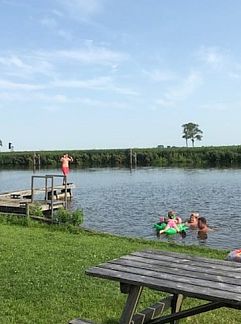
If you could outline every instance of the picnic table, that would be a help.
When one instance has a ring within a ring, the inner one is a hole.
[[[176,323],[180,319],[223,307],[241,309],[241,264],[229,261],[212,259],[184,254],[164,251],[152,251],[135,252],[107,262],[91,268],[86,271],[87,275],[120,282],[120,292],[127,294],[127,299],[123,309],[120,321],[121,324],[129,324],[146,323],[150,324],[165,323]],[[135,313],[138,302],[145,287],[158,291],[170,293],[171,295],[159,301],[155,304],[138,313]],[[203,304],[186,310],[181,310],[182,302],[185,297],[191,297],[207,301]],[[170,307],[171,314],[163,316],[163,312]],[[80,320],[75,320],[68,323],[90,323]]]

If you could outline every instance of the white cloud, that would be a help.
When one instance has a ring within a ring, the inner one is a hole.
[[[228,110],[229,109],[229,105],[227,103],[219,102],[215,102],[213,103],[209,103],[201,105],[200,108],[202,110],[218,112],[223,112]]]
[[[22,61],[17,55],[11,55],[9,56],[4,56],[6,57],[2,56],[0,58],[0,64],[7,66],[11,66],[19,68],[28,68],[29,66]]]
[[[63,88],[72,88],[91,89],[109,91],[111,91],[127,95],[134,95],[134,96],[138,95],[138,93],[132,89],[118,86],[115,85],[113,79],[110,77],[97,77],[99,78],[81,80],[65,79],[60,80],[56,80],[52,82],[51,81],[49,85],[50,87]]]
[[[37,107],[40,109],[48,110],[53,112],[62,109],[67,106],[78,110],[81,109],[91,108],[104,109],[130,109],[130,107],[126,101],[102,100],[95,99],[86,97],[78,97],[68,96],[60,94],[48,95],[44,93],[29,93],[28,96],[24,95],[21,93],[0,93],[0,100],[5,102],[5,106],[8,103],[14,103],[18,102],[20,104],[19,107],[22,107],[21,104],[31,104],[32,109]]]
[[[241,64],[239,63],[235,63],[234,61],[232,68],[230,68],[228,72],[228,76],[232,79],[240,80],[241,78]]]
[[[63,17],[64,16],[63,13],[58,10],[54,9],[50,12],[53,14],[53,15],[59,18]]]
[[[169,107],[174,106],[177,102],[182,101],[186,99],[190,96],[199,88],[202,83],[202,77],[199,73],[195,72],[191,72],[187,77],[180,82],[180,84],[174,87],[168,89],[164,95],[160,98],[156,100],[156,104],[160,106],[164,106]]]
[[[80,65],[92,65],[91,69],[96,65],[111,67],[112,72],[123,62],[129,58],[127,54],[109,49],[103,46],[95,46],[91,40],[87,42],[84,42],[82,47],[77,49],[49,51],[16,52],[0,52],[0,66],[1,76],[16,76],[21,79],[34,78],[41,76],[47,77],[54,79],[58,73],[62,74],[66,67],[72,66],[75,70],[80,69]],[[61,36],[69,37],[66,34]]]
[[[172,81],[177,79],[177,74],[171,71],[165,71],[157,69],[156,70],[148,71],[145,70],[143,71],[145,75],[147,75],[152,81],[159,82]]]
[[[112,64],[118,62],[120,62],[126,60],[128,56],[126,54],[108,49],[103,47],[97,47],[91,46],[87,48],[76,49],[72,50],[62,50],[50,52],[43,52],[39,54],[41,54],[45,57],[54,60],[52,59],[72,60],[77,61],[82,63],[93,64]]]
[[[55,20],[57,19],[46,17],[42,19],[41,19],[40,23],[44,26],[48,27],[49,28],[55,29],[58,25],[57,21]]]
[[[54,87],[73,88],[83,88],[90,89],[97,88],[101,88],[101,89],[105,87],[109,84],[110,80],[110,78],[108,77],[101,77],[99,78],[92,79],[86,80],[70,80],[72,79],[66,80],[68,79],[60,80],[56,80],[50,83],[50,85]]]
[[[85,20],[96,14],[100,13],[102,9],[102,6],[103,0],[57,0],[58,4],[62,6],[62,7],[69,15],[69,16],[78,20]]]
[[[199,61],[200,61],[216,72],[223,73],[223,77],[228,77],[232,79],[240,79],[241,77],[241,67],[240,58],[235,58],[229,50],[216,47],[205,47],[203,46],[198,52],[197,57]]]
[[[200,106],[200,107],[202,110],[218,112],[228,112],[228,111],[234,116],[236,116],[234,112],[237,111],[239,112],[241,108],[241,100],[225,100],[221,101],[211,101],[207,103]]]
[[[206,64],[212,68],[217,69],[221,69],[227,63],[228,55],[227,51],[223,49],[221,49],[217,47],[203,47],[205,46],[201,47],[197,54],[198,59],[202,62]]]
[[[196,72],[191,72],[187,77],[187,78],[182,80],[182,83],[178,86],[169,90],[167,94],[168,99],[169,98],[173,98],[178,100],[182,100],[185,99],[191,95],[202,83],[202,78],[200,74]]]
[[[40,85],[31,84],[25,83],[18,83],[5,80],[0,80],[0,87],[1,89],[14,90],[30,91],[44,89],[44,86]]]
[[[64,30],[59,29],[56,31],[57,35],[66,40],[69,41],[73,40],[73,36],[71,32]]]
[[[51,17],[45,17],[40,20],[41,25],[47,28],[55,35],[57,35],[62,38],[68,41],[69,41],[73,40],[73,36],[71,32],[66,30],[64,30],[60,27],[58,27],[63,25],[64,24],[59,24],[56,18],[62,17],[60,16],[54,13],[55,18]]]
[[[2,65],[1,73],[7,75],[18,76],[22,78],[25,78],[31,75],[31,76],[37,74],[48,75],[53,74],[53,65],[49,62],[41,57],[37,54],[34,55],[30,53],[26,54],[27,53],[21,54],[14,54],[8,53],[0,56],[0,65]]]
[[[160,98],[162,99],[157,99],[155,102],[155,103],[157,106],[166,107],[170,107],[175,106],[175,101],[173,101],[169,99],[165,98]]]

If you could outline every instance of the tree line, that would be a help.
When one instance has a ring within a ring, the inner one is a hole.
[[[136,157],[137,166],[180,166],[203,167],[241,167],[241,146],[223,146],[211,147],[189,147],[153,148],[133,148],[132,151]],[[74,161],[71,165],[71,167],[85,168],[88,167],[130,167],[130,149],[107,149],[105,150],[73,150],[68,152],[73,157]],[[0,167],[3,168],[18,167],[31,168],[37,164],[33,162],[37,155],[38,156],[41,167],[48,168],[46,167],[56,168],[60,167],[60,157],[67,152],[61,151],[45,151],[31,152],[4,152],[0,153]]]

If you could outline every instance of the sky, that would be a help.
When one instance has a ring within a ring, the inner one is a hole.
[[[203,132],[203,138],[195,146],[241,145],[241,18],[241,0],[235,0],[34,0],[0,0],[0,137],[3,145],[0,151],[8,151],[8,142],[12,143],[15,151],[94,149],[149,147],[166,146],[185,146],[182,125],[189,122],[197,123]]]

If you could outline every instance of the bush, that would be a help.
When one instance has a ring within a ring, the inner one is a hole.
[[[14,225],[27,226],[27,227],[31,224],[31,220],[25,215],[7,214],[0,214],[0,223],[5,224],[10,224]]]
[[[59,224],[65,224],[69,225],[78,226],[82,224],[83,222],[83,211],[80,209],[78,209],[74,211],[70,211],[63,208],[60,208],[55,212],[53,216],[54,222],[58,223]]]
[[[35,203],[30,205],[29,206],[29,215],[38,216],[42,216],[43,218],[43,212],[40,204],[39,203]]]

